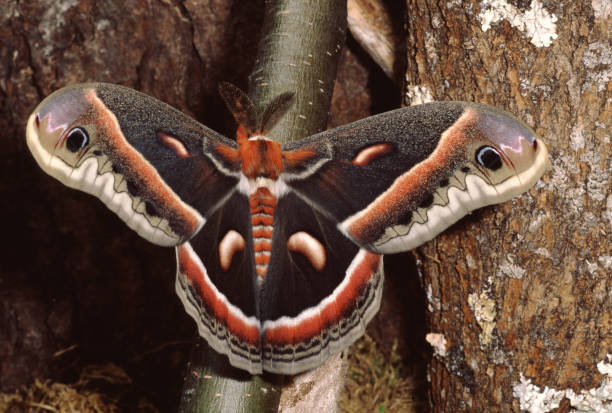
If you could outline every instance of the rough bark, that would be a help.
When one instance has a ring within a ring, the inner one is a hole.
[[[430,399],[435,412],[465,411],[509,412],[524,409],[536,412],[563,411],[578,407],[582,390],[600,389],[592,401],[582,397],[584,411],[602,412],[611,409],[610,381],[605,381],[607,354],[612,353],[612,208],[610,152],[611,100],[611,3],[587,0],[569,1],[481,1],[407,0],[408,60],[406,95],[408,102],[430,97],[436,100],[469,100],[491,104],[509,110],[532,126],[550,149],[550,165],[543,179],[531,191],[505,204],[477,211],[419,250],[428,302],[428,330],[441,336],[428,336],[437,353],[428,370],[431,378]],[[549,404],[538,404],[531,398],[539,390],[526,384],[526,379],[541,389],[554,389],[542,397]],[[547,37],[547,19],[543,13],[554,14],[558,19]],[[486,18],[504,15],[508,15],[486,27]]]

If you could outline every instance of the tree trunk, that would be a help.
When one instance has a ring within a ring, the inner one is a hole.
[[[431,97],[436,100],[468,100],[491,104],[509,110],[532,126],[545,142],[550,152],[550,166],[541,181],[529,192],[507,203],[477,211],[419,250],[428,304],[428,338],[436,354],[428,370],[431,378],[430,397],[434,412],[569,411],[570,407],[591,412],[612,411],[612,335],[612,210],[610,144],[612,82],[611,2],[591,0],[537,1],[486,1],[407,0],[407,74],[406,94],[408,102]],[[596,389],[591,396],[581,392]]]

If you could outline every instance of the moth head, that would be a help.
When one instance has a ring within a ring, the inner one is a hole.
[[[91,101],[88,95],[94,95],[94,86],[87,88],[87,84],[62,89],[52,94],[41,102],[29,118],[26,133],[27,143],[36,160],[43,170],[55,177],[61,179],[80,163],[85,154],[95,150],[97,133],[96,126],[92,120],[93,109]]]

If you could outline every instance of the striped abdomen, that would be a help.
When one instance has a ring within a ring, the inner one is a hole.
[[[274,213],[277,201],[275,196],[266,187],[259,187],[249,198],[249,204],[251,213],[252,231],[253,235],[255,268],[258,276],[261,281],[265,278],[271,253],[274,217]]]

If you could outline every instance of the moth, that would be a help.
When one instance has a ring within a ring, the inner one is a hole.
[[[34,111],[27,123],[27,145],[42,169],[65,184],[98,197],[131,228],[153,244],[176,247],[176,291],[189,315],[195,319],[199,332],[216,351],[227,355],[232,365],[256,374],[266,371],[291,375],[317,366],[358,339],[380,306],[383,280],[383,255],[410,250],[428,241],[475,208],[506,201],[530,188],[541,176],[547,164],[547,149],[528,126],[504,112],[484,105],[461,102],[437,102],[395,110],[282,145],[265,134],[291,103],[291,93],[278,96],[260,114],[244,93],[227,83],[219,89],[239,124],[235,140],[224,137],[164,103],[129,88],[109,84],[91,83],[65,87],[46,98]]]

